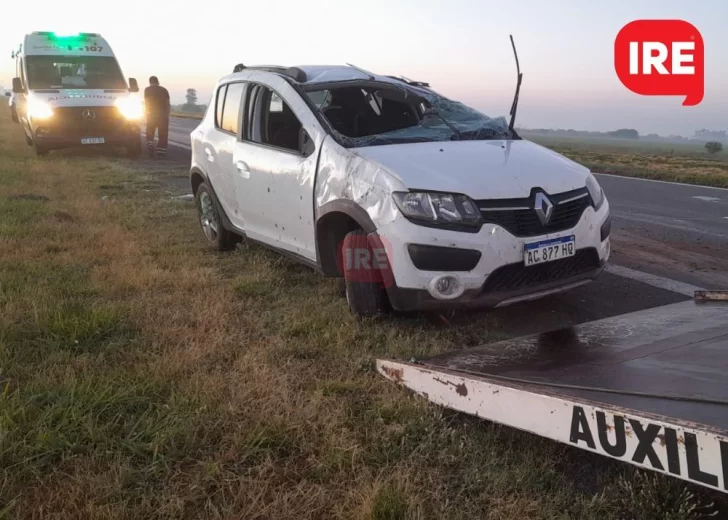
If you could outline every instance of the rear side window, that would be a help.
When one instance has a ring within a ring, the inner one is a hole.
[[[215,125],[220,129],[222,125],[222,119],[223,109],[225,98],[225,94],[227,89],[227,85],[224,85],[218,89],[218,93],[216,99]]]
[[[233,83],[228,85],[223,108],[222,118],[220,128],[228,133],[238,134],[239,128],[240,110],[244,88],[244,83]]]
[[[256,95],[249,100],[254,110],[254,116],[250,126],[251,131],[247,137],[251,141],[295,152],[300,151],[300,144],[302,125],[288,104],[284,102],[278,94],[265,86],[258,86]]]

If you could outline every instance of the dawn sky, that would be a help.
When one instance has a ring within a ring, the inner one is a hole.
[[[518,126],[602,130],[631,127],[645,133],[690,135],[698,128],[728,129],[728,0],[599,2],[562,0],[505,2],[450,0],[370,0],[366,2],[271,0],[262,2],[215,0],[192,4],[130,0],[113,6],[93,7],[89,4],[34,0],[29,16],[4,16],[0,24],[0,48],[6,57],[0,61],[0,85],[9,88],[15,67],[9,53],[21,43],[24,33],[43,30],[99,32],[111,43],[126,77],[137,77],[143,87],[149,75],[156,74],[171,91],[174,103],[183,102],[185,88],[197,88],[201,102],[206,101],[217,78],[232,71],[233,64],[342,64],[349,62],[377,73],[395,74],[429,82],[436,91],[471,105],[491,116],[506,115],[512,98],[516,74],[508,34],[514,34],[524,75],[518,119]],[[639,18],[684,19],[699,28],[705,42],[706,63],[705,98],[697,107],[681,107],[681,97],[645,97],[629,92],[617,79],[613,66],[613,39],[624,24]]]

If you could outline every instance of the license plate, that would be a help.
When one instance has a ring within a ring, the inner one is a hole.
[[[105,140],[103,137],[96,137],[94,138],[83,138],[81,139],[81,143],[85,145],[88,144],[104,144]]]
[[[526,244],[524,248],[524,262],[526,266],[530,266],[553,261],[573,256],[576,254],[575,241],[575,235],[548,240],[535,243]]]

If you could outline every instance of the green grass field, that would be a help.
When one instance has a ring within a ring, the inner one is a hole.
[[[595,172],[721,187],[728,187],[728,155],[726,151],[711,156],[700,144],[649,142],[640,140],[556,137],[524,131],[520,134],[525,138],[552,149],[588,167]]]
[[[159,180],[185,174],[186,166],[56,152],[40,160],[32,156],[19,127],[0,115],[0,484],[0,518],[87,519],[432,519],[594,518],[686,519],[717,511],[716,496],[659,475],[649,474],[527,434],[441,409],[384,380],[373,370],[375,357],[421,357],[501,338],[507,335],[496,314],[471,314],[448,323],[417,316],[358,322],[352,318],[334,283],[259,247],[243,245],[230,254],[217,254],[205,249],[192,204],[173,199]]]

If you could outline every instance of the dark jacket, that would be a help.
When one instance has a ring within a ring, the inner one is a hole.
[[[146,113],[147,117],[168,117],[170,112],[170,100],[168,90],[158,85],[153,85],[146,88],[144,94]]]

